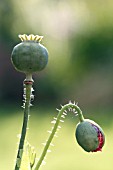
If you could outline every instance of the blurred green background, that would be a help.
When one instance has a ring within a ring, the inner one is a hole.
[[[48,135],[46,131],[51,127],[50,121],[57,113],[54,108],[60,108],[60,104],[65,104],[70,100],[78,102],[86,118],[92,119],[102,126],[106,135],[106,143],[102,153],[85,153],[78,145],[74,137],[75,129],[78,119],[74,117],[70,114],[62,126],[62,130],[58,134],[58,138],[54,140],[55,147],[52,149],[52,153],[48,154],[46,164],[39,169],[44,170],[91,170],[112,170],[113,148],[112,140],[113,136],[112,130],[113,130],[113,73],[113,0],[97,0],[93,1],[89,0],[38,0],[1,0],[0,3],[0,83],[0,131],[1,135],[0,140],[0,170],[12,170],[14,166],[14,161],[16,156],[17,142],[18,140],[16,136],[20,133],[22,121],[23,111],[21,107],[22,103],[23,85],[24,75],[14,70],[10,60],[12,48],[19,42],[18,34],[34,34],[45,35],[42,44],[46,46],[49,52],[49,62],[45,70],[37,74],[33,75],[34,79],[35,99],[33,102],[29,124],[28,138],[30,143],[35,146],[38,156],[39,156],[43,148],[40,144],[47,139]]]

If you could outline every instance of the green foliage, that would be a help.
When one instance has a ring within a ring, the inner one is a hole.
[[[9,0],[2,0],[0,3],[0,38],[1,36],[0,40],[3,44],[3,42],[5,43],[9,43],[10,41],[11,39],[12,41],[12,31],[13,25],[15,18],[14,7],[12,1],[13,0],[7,1]]]
[[[10,57],[10,52],[13,45],[11,42],[15,44],[18,40],[17,36],[20,32],[22,34],[25,32],[29,34],[31,33],[31,31],[35,34],[40,33],[45,35],[45,41],[41,43],[48,47],[50,55],[50,61],[48,66],[45,71],[45,74],[41,73],[38,79],[40,83],[37,83],[37,86],[40,87],[40,91],[36,91],[36,96],[40,95],[40,102],[43,100],[46,104],[49,100],[55,103],[60,100],[60,99],[64,101],[64,96],[66,103],[70,97],[74,99],[72,94],[75,93],[77,96],[76,89],[78,93],[86,94],[90,92],[82,88],[82,93],[80,86],[85,77],[86,82],[85,86],[87,87],[90,83],[89,79],[95,75],[96,76],[100,75],[99,79],[103,82],[103,76],[110,77],[101,85],[103,90],[105,84],[109,83],[107,88],[104,95],[108,94],[105,99],[109,101],[113,92],[112,88],[108,88],[112,82],[112,76],[113,52],[112,48],[113,44],[112,40],[113,36],[113,24],[112,20],[113,12],[113,2],[110,0],[109,1],[105,0],[101,6],[101,1],[91,1],[87,0],[81,1],[69,1],[67,4],[67,1],[41,1],[33,0],[23,1],[7,0],[2,0],[0,3],[0,41],[2,42],[1,47],[1,60],[2,60],[0,68],[1,68],[1,91],[5,91],[1,95],[0,101],[1,100],[5,102],[13,101],[14,102],[18,100],[17,93],[18,89],[20,90],[19,95],[21,92],[20,85],[23,77],[19,73],[15,73],[11,67],[9,59]],[[112,107],[112,103],[109,102],[109,106],[107,104],[106,107]],[[96,90],[91,85],[88,89]],[[98,82],[98,77],[96,77],[94,82]],[[99,98],[95,93],[93,98]],[[104,102],[102,97],[100,100],[101,104]],[[95,105],[96,101],[92,101],[92,105]],[[13,78],[16,79],[16,83],[12,81]],[[87,106],[88,108],[90,104],[87,100]],[[82,101],[85,105],[86,100],[84,99]],[[10,76],[7,78],[7,70]],[[10,89],[7,82],[10,82]],[[2,47],[4,41],[4,49]],[[98,84],[97,89],[100,88]],[[5,64],[4,68],[2,63]]]
[[[91,34],[86,33],[86,35],[84,35],[82,34],[72,39],[71,52],[72,50],[72,58],[73,64],[72,63],[73,68],[75,65],[78,69],[80,68],[83,70],[88,70],[97,69],[100,67],[106,68],[109,67],[111,68],[111,65],[113,65],[113,40],[113,27],[109,28],[102,28],[98,30],[94,33],[89,33]],[[75,46],[73,45],[74,43],[75,45]]]

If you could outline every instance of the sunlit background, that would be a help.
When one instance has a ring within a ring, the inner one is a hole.
[[[34,80],[35,100],[32,102],[34,106],[31,109],[31,115],[29,123],[28,137],[29,143],[35,147],[38,158],[44,146],[40,144],[44,142],[48,136],[47,132],[52,126],[50,123],[53,118],[57,113],[56,108],[60,108],[60,104],[65,104],[70,100],[78,102],[86,118],[92,119],[101,125],[105,132],[106,136],[106,142],[102,152],[94,153],[87,153],[80,148],[77,143],[74,136],[76,124],[78,123],[78,119],[71,114],[67,117],[57,138],[52,142],[56,145],[50,149],[53,151],[47,155],[46,164],[39,169],[44,170],[112,170],[113,150],[113,98],[113,0],[97,0],[93,1],[89,0],[26,0],[1,0],[0,3],[0,104],[0,170],[13,170],[16,156],[17,144],[18,140],[17,135],[21,130],[23,111],[21,107],[22,103],[23,85],[23,80],[25,79],[25,75],[14,70],[10,60],[12,48],[19,42],[18,34],[37,34],[45,36],[42,43],[49,50],[49,61],[45,70],[33,75]]]

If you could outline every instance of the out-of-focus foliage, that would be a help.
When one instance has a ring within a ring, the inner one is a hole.
[[[24,75],[15,71],[12,66],[10,60],[11,51],[14,45],[20,42],[17,36],[24,33],[29,34],[33,33],[34,34],[44,35],[44,39],[42,43],[48,48],[49,54],[49,60],[48,67],[44,71],[34,75],[35,83],[35,94],[39,96],[37,100],[44,103],[53,102],[64,102],[70,99],[76,100],[86,106],[98,106],[112,107],[113,91],[112,87],[113,57],[113,2],[110,0],[98,0],[94,1],[86,0],[79,1],[79,0],[64,1],[48,0],[47,1],[41,0],[28,0],[22,1],[8,0],[2,0],[0,3],[0,51],[1,55],[0,70],[1,68],[0,75],[1,80],[0,89],[1,90],[0,99],[3,102],[16,101],[18,102],[22,95],[22,82],[24,79]]]
[[[12,33],[11,35],[12,31],[13,23],[15,19],[14,8],[12,1],[4,0],[2,0],[0,3],[0,43],[4,43],[8,44],[12,38]]]

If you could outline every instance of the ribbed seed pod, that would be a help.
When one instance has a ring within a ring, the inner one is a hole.
[[[90,152],[90,151],[92,152],[101,151],[103,146],[105,142],[105,138],[104,133],[101,127],[93,121],[88,119],[83,119],[85,120],[77,125],[77,126],[75,135],[78,143],[85,151]]]
[[[40,71],[44,69],[47,64],[48,60],[48,52],[46,48],[42,45],[40,43],[41,38],[42,40],[42,36],[35,35],[37,36],[32,35],[32,34],[28,36],[24,34],[19,36],[21,38],[22,42],[15,46],[13,49],[11,57],[12,62],[16,70],[20,71],[21,72],[28,73],[32,73]]]

